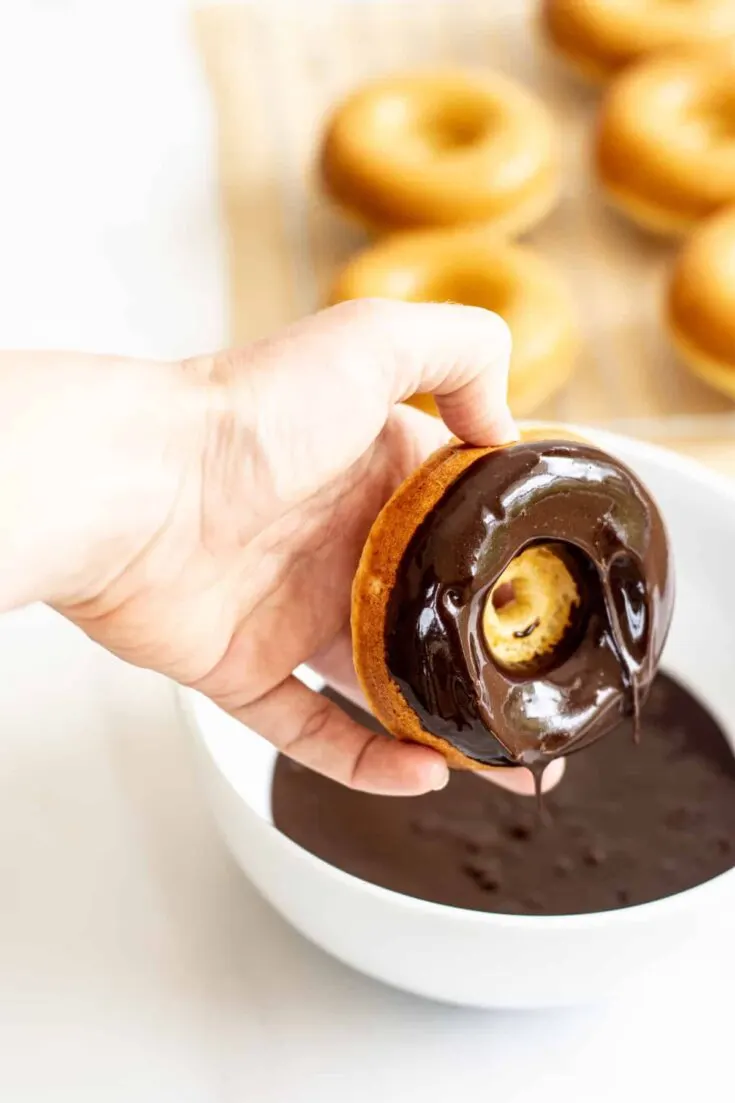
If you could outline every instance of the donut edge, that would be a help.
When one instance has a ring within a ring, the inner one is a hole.
[[[536,21],[540,35],[554,57],[566,70],[572,76],[589,88],[596,89],[603,87],[615,78],[625,66],[625,62],[615,65],[601,59],[600,55],[589,48],[589,41],[580,33],[572,48],[569,41],[559,34],[554,0],[544,0],[539,9]]]
[[[699,278],[698,266],[710,267],[712,258],[716,263],[721,244],[721,226],[725,226],[726,242],[725,256],[729,255],[727,235],[731,221],[735,230],[735,203],[721,209],[708,219],[701,222],[679,253],[669,273],[664,305],[664,319],[670,343],[683,365],[708,386],[731,399],[735,399],[735,344],[730,357],[719,349],[714,350],[705,338],[709,320],[694,309],[682,309],[682,303],[686,304],[689,290]],[[719,276],[716,283],[721,283],[723,276]]]
[[[463,229],[491,230],[501,239],[513,240],[524,235],[545,221],[558,206],[560,195],[560,179],[558,173],[549,181],[538,181],[534,193],[521,202],[517,202],[501,215],[493,215],[469,221],[415,221],[380,219],[370,212],[367,202],[362,203],[355,197],[356,193],[344,179],[338,181],[331,166],[326,167],[324,157],[320,166],[321,185],[323,193],[346,219],[361,227],[371,239],[387,237],[395,234],[415,231]]]
[[[695,377],[721,394],[735,400],[735,362],[730,363],[710,355],[698,344],[669,316],[668,321],[669,335],[674,349],[681,361]]]
[[[609,205],[639,229],[658,237],[682,240],[714,211],[699,217],[683,215],[627,189],[611,185],[598,164],[598,178],[603,194]]]
[[[424,730],[388,671],[385,652],[385,624],[388,606],[402,558],[417,529],[453,482],[477,460],[500,449],[496,448],[463,448],[450,444],[437,451],[402,484],[383,508],[372,528],[364,548],[353,583],[351,621],[354,664],[358,679],[372,711],[381,724],[398,739],[428,745],[441,752],[450,766],[456,769],[488,769],[461,753],[448,742]]]

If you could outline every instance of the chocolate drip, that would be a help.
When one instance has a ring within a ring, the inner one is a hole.
[[[648,492],[624,465],[593,446],[549,441],[518,444],[480,458],[452,483],[416,531],[400,563],[386,617],[385,643],[387,668],[426,731],[442,738],[476,762],[491,765],[525,765],[539,770],[553,758],[585,746],[614,727],[622,716],[637,719],[650,687],[668,631],[673,605],[673,579],[664,524]],[[511,560],[526,547],[549,542],[563,548],[583,600],[573,625],[548,662],[522,674],[502,669],[487,650],[482,629],[482,613],[488,595]]]

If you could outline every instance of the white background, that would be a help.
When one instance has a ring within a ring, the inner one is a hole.
[[[205,810],[170,688],[156,677],[122,667],[44,610],[31,610],[0,621],[0,1099],[204,1103],[361,1103],[477,1099],[515,1101],[730,1100],[734,962],[717,962],[700,946],[671,973],[618,1005],[572,1012],[495,1014],[448,1009],[393,992],[348,971],[303,941],[260,900],[224,852]],[[182,4],[39,1],[0,6],[0,346],[76,348],[159,356],[197,352],[223,341],[223,295],[207,97],[189,46]]]

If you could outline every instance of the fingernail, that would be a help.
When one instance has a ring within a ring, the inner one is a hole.
[[[449,778],[449,771],[446,763],[442,761],[438,761],[432,765],[429,774],[428,779],[431,789],[437,791],[442,790],[448,784]]]
[[[554,787],[560,780],[563,775],[565,768],[565,763],[564,759],[560,758],[550,762],[543,774],[542,781],[542,791],[546,792]]]

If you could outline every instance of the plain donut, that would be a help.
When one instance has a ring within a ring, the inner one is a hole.
[[[667,235],[685,234],[700,221],[735,200],[735,43],[715,49],[669,53],[654,57],[627,71],[610,87],[600,113],[596,144],[596,161],[599,178],[610,201],[643,227]]]
[[[461,71],[404,75],[380,79],[354,92],[335,112],[327,126],[321,152],[321,172],[325,188],[341,207],[377,231],[479,222],[510,236],[522,232],[544,217],[558,199],[559,169],[555,130],[546,108],[529,92],[505,76]]]

